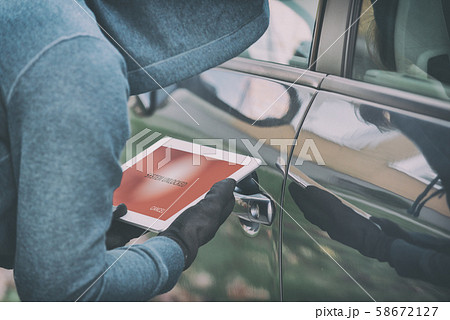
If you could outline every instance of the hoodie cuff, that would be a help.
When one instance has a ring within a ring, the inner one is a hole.
[[[154,237],[147,241],[147,243],[151,244],[153,248],[158,248],[158,255],[161,260],[162,264],[166,266],[168,273],[168,278],[165,286],[161,290],[158,294],[161,294],[167,292],[173,288],[177,282],[184,268],[185,261],[183,252],[181,248],[178,243],[171,239],[167,237],[161,236],[157,236],[159,237]]]

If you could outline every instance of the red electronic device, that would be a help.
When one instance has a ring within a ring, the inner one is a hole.
[[[142,152],[122,166],[123,174],[121,185],[114,191],[113,203],[114,207],[124,202],[128,209],[127,214],[120,219],[124,221],[146,229],[158,232],[165,230],[184,210],[200,201],[210,189],[214,183],[227,178],[232,178],[239,181],[257,168],[261,162],[255,158],[195,144],[171,138],[164,138]]]

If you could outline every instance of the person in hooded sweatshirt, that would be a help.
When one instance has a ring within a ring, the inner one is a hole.
[[[161,234],[129,249],[121,246],[107,251],[106,241],[113,214],[112,201],[113,192],[120,184],[122,173],[118,158],[129,136],[127,101],[129,96],[163,87],[194,75],[236,56],[259,38],[268,26],[268,6],[265,0],[230,0],[224,1],[202,0],[183,1],[175,0],[160,1],[88,0],[57,1],[8,0],[0,4],[0,267],[13,268],[17,290],[21,300],[42,301],[63,300],[67,301],[146,300],[172,289],[184,269],[188,268],[196,256],[198,247],[210,240],[231,211],[234,203],[233,192],[235,181],[227,179],[216,184],[202,202],[183,213],[172,226]]]

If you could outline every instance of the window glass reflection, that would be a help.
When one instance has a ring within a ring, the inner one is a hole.
[[[240,56],[261,60],[305,68],[309,67],[308,66],[315,21],[316,12],[318,7],[318,0],[292,0],[276,1],[269,1],[270,9],[270,21],[268,29],[262,37]]]
[[[355,79],[416,93],[445,100],[450,100],[450,1],[421,1],[399,0],[364,0],[361,13],[367,11],[361,18],[359,22],[352,77]]]

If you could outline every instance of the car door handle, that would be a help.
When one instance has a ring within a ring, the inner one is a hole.
[[[267,196],[261,193],[246,195],[236,192],[234,192],[235,200],[235,206],[232,214],[234,214],[245,220],[262,224],[267,225],[271,225],[273,221],[275,213],[275,207],[273,201]]]

